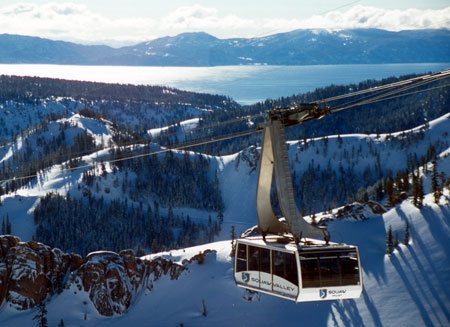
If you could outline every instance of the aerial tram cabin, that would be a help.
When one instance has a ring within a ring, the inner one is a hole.
[[[286,237],[275,236],[273,237],[266,237],[264,242],[263,237],[255,237],[237,240],[236,245],[234,275],[236,285],[247,289],[273,295],[298,302],[359,298],[362,291],[362,279],[358,248],[350,245],[317,243],[306,245],[297,245],[293,242],[286,243]]]
[[[329,243],[330,235],[326,228],[314,226],[305,221],[298,211],[295,201],[288,159],[285,131],[285,127],[296,125],[311,119],[319,119],[330,112],[328,108],[320,108],[316,105],[306,104],[292,108],[271,110],[265,119],[260,161],[256,194],[256,207],[260,236],[247,237],[238,239],[235,244],[235,254],[234,277],[237,286],[298,302],[359,298],[363,289],[360,259],[357,246]],[[274,214],[271,203],[272,182],[275,178],[278,200],[286,222],[279,220]]]

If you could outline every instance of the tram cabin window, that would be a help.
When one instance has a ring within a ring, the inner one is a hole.
[[[303,254],[300,256],[302,280],[303,287],[320,287],[320,277],[319,273],[317,255],[315,254]]]
[[[273,250],[272,253],[272,274],[278,276],[298,286],[298,280],[296,259],[294,254]]]
[[[259,271],[263,272],[268,273],[270,274],[271,270],[270,265],[270,249],[262,248],[260,248],[260,267]]]
[[[262,248],[248,245],[248,270],[251,271],[259,271],[263,272],[270,273],[270,249]]]
[[[236,271],[239,272],[247,270],[247,245],[243,244],[238,244],[236,263]]]
[[[359,266],[356,253],[355,251],[349,252],[313,253],[301,253],[300,258],[303,288],[338,286],[355,285],[359,285]]]
[[[257,271],[259,270],[260,252],[260,248],[252,246],[248,246],[248,270],[251,271]]]
[[[342,285],[358,285],[360,276],[359,273],[359,269],[358,260],[355,252],[353,253],[349,253],[340,255],[340,262],[342,282]]]
[[[238,244],[236,260],[236,272],[246,271],[244,270],[253,271],[258,271],[270,274],[271,273],[288,281],[298,286],[298,275],[295,255],[292,253],[283,252],[244,244]]]

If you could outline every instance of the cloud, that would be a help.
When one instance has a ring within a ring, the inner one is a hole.
[[[313,16],[307,19],[299,20],[292,20],[274,19],[266,21],[264,26],[269,29],[289,30],[296,29],[314,28],[337,29],[368,28],[377,28],[395,31],[417,29],[450,28],[450,7],[439,10],[420,10],[416,9],[398,10],[390,10],[366,6],[357,5],[344,12],[338,11],[332,11],[320,16]]]
[[[205,30],[213,28],[218,29],[229,29],[234,30],[245,29],[250,27],[255,23],[251,20],[238,17],[234,15],[220,16],[217,9],[203,7],[199,5],[193,5],[195,6],[184,7],[180,7],[162,19],[162,26],[169,29],[188,30]]]
[[[450,7],[439,10],[419,10],[415,9],[401,10],[389,10],[365,6],[355,6],[346,11],[333,11],[319,16],[315,16],[305,19],[286,19],[282,18],[266,19],[253,19],[232,15],[223,15],[215,8],[197,5],[181,7],[163,17],[155,18],[129,17],[113,18],[94,12],[84,5],[69,2],[59,3],[54,2],[41,5],[29,3],[15,4],[0,8],[0,33],[29,35],[85,43],[103,43],[114,45],[132,44],[162,36],[176,34],[189,31],[204,31],[222,38],[259,36],[302,28],[320,28],[335,29],[358,28],[381,28],[395,31],[407,29],[440,28],[450,28]]]
[[[135,42],[146,40],[154,37],[151,32],[157,25],[157,21],[151,19],[135,18],[111,19],[105,16],[93,12],[83,5],[71,3],[49,3],[39,6],[39,5],[27,3],[28,4],[18,4],[0,8],[0,33],[4,33],[37,36],[54,39],[64,40],[87,43],[97,43],[101,42],[116,43],[121,43],[122,41]]]

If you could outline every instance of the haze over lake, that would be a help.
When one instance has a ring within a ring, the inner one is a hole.
[[[338,85],[343,84],[356,83],[368,79],[377,79],[414,73],[420,74],[439,71],[450,68],[450,63],[426,63],[424,64],[382,64],[340,65],[288,66],[227,66],[205,67],[170,67],[114,66],[82,66],[60,65],[16,64],[0,64],[0,74],[11,75],[48,77],[75,80],[146,85],[163,85],[192,91],[224,95],[229,96],[242,104],[250,104],[270,98],[277,98],[310,91],[332,84]]]

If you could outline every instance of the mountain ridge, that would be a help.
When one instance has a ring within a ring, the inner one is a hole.
[[[120,48],[114,48],[103,45],[84,45],[63,41],[57,41],[36,37],[5,34],[0,35],[0,63],[7,63],[97,65],[164,66],[211,66],[234,65],[302,65],[339,64],[400,63],[450,62],[450,31],[445,29],[411,30],[395,32],[378,29],[350,29],[346,30],[304,29],[261,37],[220,39],[204,32],[193,32],[164,37]]]

